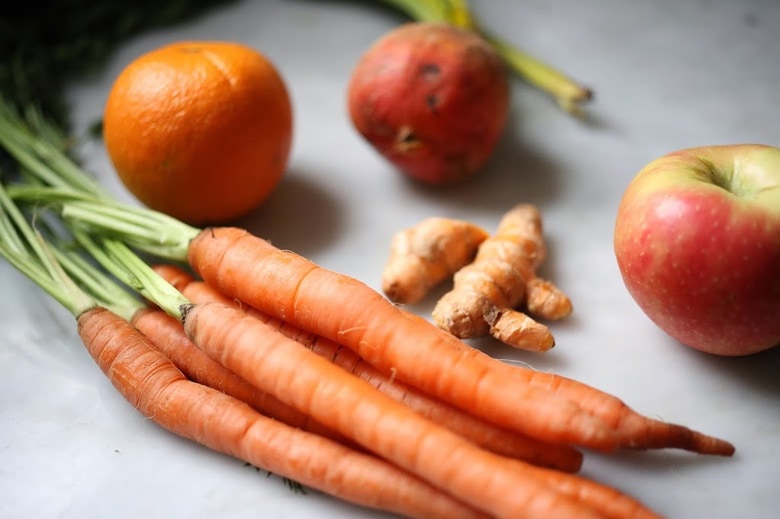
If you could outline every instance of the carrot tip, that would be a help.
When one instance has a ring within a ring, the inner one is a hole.
[[[699,432],[682,425],[670,423],[644,417],[637,417],[640,418],[634,426],[623,430],[623,436],[626,440],[624,446],[636,450],[667,448],[675,448],[705,455],[732,456],[736,450],[734,445],[728,441]]]

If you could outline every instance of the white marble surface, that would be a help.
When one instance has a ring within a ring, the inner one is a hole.
[[[517,80],[513,84],[512,122],[493,160],[478,180],[450,189],[426,189],[404,180],[354,133],[345,112],[345,86],[356,59],[373,40],[404,19],[369,2],[298,0],[241,1],[186,25],[146,34],[123,45],[101,75],[72,89],[74,116],[80,132],[99,117],[112,78],[136,55],[170,41],[184,39],[229,39],[253,45],[274,60],[287,80],[296,107],[295,143],[288,173],[269,203],[241,223],[260,235],[377,288],[392,232],[433,214],[463,217],[493,229],[502,212],[517,202],[533,202],[542,209],[550,253],[542,272],[570,293],[576,309],[570,318],[553,326],[558,346],[546,355],[518,353],[485,341],[478,344],[493,354],[585,381],[615,394],[643,413],[684,424],[733,441],[739,451],[733,459],[715,459],[668,451],[605,457],[588,453],[582,473],[632,494],[672,518],[774,518],[780,505],[777,483],[780,472],[780,349],[747,358],[713,358],[682,347],[653,326],[632,301],[621,283],[611,246],[615,210],[626,183],[648,160],[687,146],[743,142],[780,143],[780,35],[780,4],[772,0],[660,0],[652,3],[635,0],[503,0],[473,0],[474,8],[489,28],[580,79],[597,91],[588,122],[577,121],[559,111],[548,98]],[[0,269],[4,297],[0,299],[0,518],[203,518],[382,517],[313,493],[295,495],[280,481],[168,434],[146,420],[121,399],[83,350],[70,317],[4,262]],[[120,196],[127,197],[114,178],[99,142],[83,146],[84,163]],[[428,316],[432,298],[412,309]]]

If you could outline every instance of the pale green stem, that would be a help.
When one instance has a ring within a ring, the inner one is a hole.
[[[178,319],[182,319],[181,306],[191,304],[178,290],[160,276],[120,240],[102,237],[94,239],[86,233],[74,229],[74,235],[76,239],[92,256],[100,265],[126,285],[157,305],[167,313]]]
[[[100,265],[135,292],[154,302],[168,313],[180,319],[180,306],[190,302],[155,272],[119,238],[127,238],[127,243],[138,243],[160,256],[186,260],[188,242],[200,231],[164,214],[114,201],[56,145],[61,136],[34,110],[27,112],[27,122],[17,115],[4,100],[0,98],[0,144],[35,181],[46,185],[18,185],[5,189],[1,183],[0,251],[10,262],[76,315],[100,304],[129,319],[143,306],[141,302],[78,255],[51,247],[28,223],[13,201],[19,200],[36,205],[41,212],[44,208],[59,210],[61,219],[72,225],[70,231]],[[96,232],[98,238],[94,239],[85,232],[84,227]]]
[[[442,2],[438,0],[379,0],[384,3],[401,11],[414,20],[429,22],[449,22],[448,12],[446,2]]]
[[[538,59],[516,48],[500,38],[484,33],[483,37],[492,44],[512,69],[529,83],[552,96],[561,108],[570,113],[579,116],[583,114],[581,105],[594,97],[591,90],[573,81],[561,72]]]
[[[128,244],[156,256],[177,261],[186,261],[190,241],[201,231],[167,215],[149,209],[59,188],[35,186],[11,186],[8,190],[13,198],[27,203],[42,204],[59,210],[61,217],[71,225],[89,229],[100,234],[120,238]]]
[[[54,248],[53,251],[58,261],[64,269],[79,286],[97,300],[101,306],[128,309],[127,318],[131,318],[134,312],[146,306],[134,294],[129,292],[111,279],[106,274],[75,251],[61,248]]]
[[[565,74],[548,64],[521,50],[505,40],[489,33],[483,29],[475,18],[466,0],[379,0],[400,10],[414,20],[428,22],[445,22],[477,32],[488,42],[505,61],[512,71],[536,88],[552,96],[563,110],[573,115],[579,116],[583,115],[582,105],[593,98],[592,90],[579,84]]]
[[[104,191],[94,179],[84,173],[74,161],[56,145],[55,141],[64,140],[57,136],[55,128],[48,124],[36,110],[30,108],[27,113],[29,124],[14,111],[4,97],[0,96],[0,144],[18,161],[20,165],[48,185],[63,187],[69,187],[78,191],[104,196]]]
[[[76,317],[96,306],[96,302],[75,284],[58,263],[40,234],[33,229],[0,184],[0,218],[4,221],[0,228],[0,254],[11,264],[45,291]],[[22,241],[25,245],[22,251],[18,249]]]

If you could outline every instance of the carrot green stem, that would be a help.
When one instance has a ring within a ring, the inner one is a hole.
[[[16,206],[4,186],[0,183],[0,254],[76,316],[97,305],[103,306],[128,319],[143,306],[141,302],[72,250],[65,250],[60,241],[60,248],[56,248],[27,222],[23,214]],[[76,240],[102,267],[126,286],[155,303],[172,316],[181,318],[180,306],[190,303],[180,292],[162,278],[125,244],[117,239],[101,236],[94,238],[77,228],[71,230]],[[58,191],[54,188],[31,187],[29,191],[50,189]],[[70,198],[76,198],[76,193],[64,192]]]
[[[511,70],[530,84],[553,97],[561,108],[573,115],[583,116],[582,104],[594,98],[592,90],[579,84],[559,70],[514,46],[506,40],[490,33],[482,28],[474,16],[466,0],[379,0],[386,4],[396,8],[414,20],[429,22],[444,22],[477,32],[501,55]]]
[[[105,269],[131,289],[156,304],[167,313],[181,319],[181,306],[190,302],[182,294],[160,276],[129,247],[133,245],[152,254],[182,261],[186,261],[189,242],[199,231],[161,213],[57,187],[15,185],[9,187],[5,194],[11,193],[14,199],[39,204],[40,209],[56,210],[68,226],[76,241]],[[77,276],[83,276],[85,265],[64,258]],[[95,292],[99,293],[104,287],[87,278],[82,280]]]
[[[72,247],[59,246],[51,249],[57,260],[75,283],[97,301],[102,307],[126,308],[125,317],[130,316],[135,310],[139,310],[145,305],[137,296],[130,293],[90,262],[77,250]]]
[[[180,307],[190,302],[144,262],[131,248],[136,248],[162,258],[186,261],[189,242],[201,231],[160,212],[116,201],[101,191],[75,162],[57,148],[58,134],[34,110],[27,113],[28,124],[6,105],[0,102],[0,143],[34,179],[44,185],[29,182],[10,186],[3,191],[7,204],[15,209],[14,201],[34,205],[40,213],[45,209],[59,212],[59,216],[78,243],[107,271],[132,291],[150,300],[174,317],[181,318]],[[126,310],[117,314],[129,316],[138,309],[137,303],[120,286],[110,284],[98,271],[76,257],[60,250],[59,259],[84,288],[103,302],[119,301]],[[26,261],[17,261],[18,265],[45,285],[45,289],[66,305],[71,298],[60,292],[57,283],[45,284],[48,278],[27,267]],[[24,243],[8,231],[8,250],[25,251]],[[0,221],[4,229],[13,230],[7,218]],[[18,218],[23,220],[23,215],[18,211]]]
[[[0,255],[76,316],[96,306],[102,306],[129,320],[145,304],[72,248],[66,247],[65,241],[49,228],[48,240],[29,222],[15,203],[27,202],[34,206],[34,215],[43,214],[44,210],[58,208],[62,211],[67,203],[72,203],[78,212],[80,200],[93,206],[92,218],[101,221],[113,221],[121,232],[132,228],[137,233],[145,233],[144,243],[161,243],[150,238],[152,227],[181,235],[188,227],[164,215],[151,212],[142,219],[134,207],[113,202],[94,180],[85,173],[63,150],[60,144],[66,140],[35,108],[27,108],[24,118],[0,95],[0,146],[8,152],[28,179],[26,185],[9,185],[5,179],[0,187]],[[160,278],[126,246],[108,237],[101,237],[102,247],[93,247],[88,250],[102,266],[136,293],[147,297],[176,314],[184,297]],[[82,242],[94,244],[79,233]],[[39,218],[40,225],[44,225],[45,219]]]
[[[105,192],[96,181],[81,170],[77,164],[65,153],[57,143],[65,142],[64,138],[54,126],[47,123],[39,111],[31,107],[27,110],[26,119],[21,117],[4,97],[0,95],[0,145],[29,173],[48,185],[61,187],[102,196]]]
[[[15,200],[38,204],[42,203],[59,205],[64,220],[75,221],[123,238],[127,244],[163,258],[179,260],[185,258],[189,241],[200,231],[162,213],[114,200],[72,159],[60,149],[59,142],[63,140],[56,128],[46,122],[39,112],[29,108],[24,120],[0,95],[0,144],[18,163],[27,174],[48,187],[28,184],[9,187],[9,191]]]
[[[74,235],[76,239],[92,256],[100,264],[123,283],[159,306],[167,313],[178,319],[182,318],[180,307],[192,303],[170,284],[159,276],[153,269],[121,241],[114,239],[102,237],[94,238],[82,231],[74,230]]]
[[[63,306],[73,315],[77,316],[94,307],[98,304],[68,276],[43,238],[29,223],[8,195],[4,187],[0,183],[0,254],[14,267],[34,282]]]
[[[55,187],[14,185],[8,188],[8,192],[17,201],[46,205],[50,208],[59,210],[62,218],[72,226],[86,228],[106,236],[119,237],[130,246],[162,258],[185,262],[190,241],[199,233],[200,229],[185,224],[165,214],[142,207],[135,206],[106,198]]]

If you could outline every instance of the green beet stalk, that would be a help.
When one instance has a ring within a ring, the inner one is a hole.
[[[403,12],[412,19],[423,22],[440,22],[448,23],[477,32],[500,54],[511,70],[531,85],[551,96],[563,110],[573,115],[583,116],[582,104],[594,98],[592,90],[579,84],[562,72],[516,47],[507,41],[488,32],[476,20],[466,0],[379,0]]]

